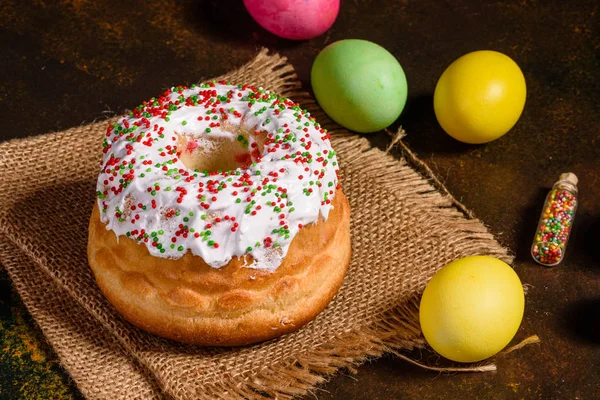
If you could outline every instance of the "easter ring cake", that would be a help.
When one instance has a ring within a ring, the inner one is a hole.
[[[170,89],[136,108],[129,115],[108,126],[103,146],[103,158],[97,184],[97,198],[89,224],[88,259],[99,286],[105,296],[123,317],[138,327],[163,337],[199,345],[236,346],[267,340],[297,329],[314,318],[332,299],[343,281],[350,260],[349,205],[339,185],[337,158],[326,131],[298,104],[263,89],[220,81]]]

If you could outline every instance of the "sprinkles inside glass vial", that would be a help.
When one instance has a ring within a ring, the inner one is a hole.
[[[575,174],[571,173],[563,173],[548,194],[538,223],[531,250],[532,257],[538,263],[545,266],[553,266],[559,264],[563,259],[571,230],[577,207],[577,186],[578,180]]]

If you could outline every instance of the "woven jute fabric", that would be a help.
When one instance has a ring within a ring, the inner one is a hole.
[[[137,399],[169,397],[180,399],[255,398],[286,398],[305,394],[341,367],[352,369],[365,360],[390,351],[397,352],[426,346],[418,323],[418,299],[427,281],[440,267],[460,257],[477,254],[491,255],[510,262],[512,257],[494,239],[481,222],[468,218],[455,207],[452,198],[438,191],[404,159],[397,159],[371,146],[368,141],[345,131],[330,121],[301,87],[293,68],[283,57],[268,54],[264,49],[248,64],[222,77],[233,82],[259,85],[301,102],[332,134],[332,144],[338,153],[343,187],[351,205],[352,261],[344,284],[331,304],[312,322],[297,332],[257,345],[240,348],[205,348],[181,344],[153,336],[132,326],[122,319],[105,299],[96,285],[86,258],[87,226],[95,199],[95,186],[101,158],[101,141],[109,121],[98,122],[56,133],[0,144],[0,258],[21,297],[60,359],[84,395],[90,398]]]

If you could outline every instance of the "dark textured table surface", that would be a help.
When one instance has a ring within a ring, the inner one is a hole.
[[[497,360],[497,373],[440,375],[414,367],[392,356],[363,365],[356,376],[341,372],[314,393],[321,399],[473,398],[580,399],[600,398],[600,55],[598,2],[594,1],[537,1],[343,0],[340,15],[330,32],[310,41],[294,42],[276,38],[252,21],[239,1],[175,1],[3,0],[0,4],[0,139],[7,139],[56,131],[123,112],[172,85],[193,83],[199,78],[221,74],[251,59],[262,45],[289,57],[307,89],[312,60],[327,43],[346,38],[361,38],[379,43],[396,56],[405,69],[409,84],[409,101],[398,122],[409,132],[405,142],[437,173],[452,193],[486,223],[501,243],[516,253],[515,267],[523,282],[529,285],[525,315],[517,340],[536,333],[543,342]],[[512,57],[524,71],[528,88],[526,109],[513,131],[488,145],[470,146],[454,141],[438,127],[432,108],[432,90],[445,67],[463,53],[480,49],[496,49]],[[12,288],[3,269],[0,273],[0,399],[72,398],[80,396]],[[574,171],[580,178],[580,205],[566,259],[559,267],[545,268],[534,264],[527,253],[545,194],[561,172]],[[389,139],[381,133],[370,136],[376,145],[385,146]],[[416,353],[410,355],[430,363],[434,358]]]

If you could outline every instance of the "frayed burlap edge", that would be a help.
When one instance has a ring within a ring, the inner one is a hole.
[[[347,368],[352,371],[365,360],[390,352],[406,358],[401,352],[424,347],[426,343],[420,334],[417,299],[415,295],[401,307],[390,311],[378,322],[359,330],[347,333],[322,346],[304,357],[284,362],[279,366],[256,374],[225,379],[218,385],[208,388],[202,398],[212,398],[236,395],[245,398],[262,398],[266,397],[288,398],[305,394],[341,368]],[[406,175],[415,173],[388,154],[371,147],[367,140],[358,138],[331,122],[307,93],[303,91],[292,66],[288,64],[286,59],[278,55],[268,55],[267,50],[263,48],[254,60],[238,70],[221,77],[235,82],[241,74],[255,73],[259,77],[267,70],[278,72],[271,81],[261,82],[263,86],[268,87],[299,102],[313,114],[333,135],[333,144],[340,155],[352,148],[351,156],[346,158],[346,162],[352,157],[360,160],[371,175],[376,176],[380,183],[392,190],[402,189],[418,196],[418,201],[424,201],[436,208],[454,224],[454,228],[468,235],[469,239],[478,241],[481,248],[481,253],[493,255],[508,262],[512,261],[511,255],[499,245],[485,227],[468,212],[462,209],[443,186],[439,187],[434,174],[424,174],[425,179],[417,178],[406,181]],[[464,371],[482,371],[494,369],[493,365],[459,368]],[[405,160],[418,169],[422,169],[422,165],[415,165],[416,156]],[[9,145],[17,143],[12,141],[1,146]]]
[[[48,344],[52,346],[62,366],[70,375],[84,396],[94,399],[133,400],[161,399],[163,395],[157,382],[115,339],[112,333],[95,320],[75,299],[57,286],[54,281],[49,280],[47,275],[15,245],[0,236],[0,261],[6,268],[14,288],[19,294],[27,309],[44,334]],[[87,330],[81,332],[77,327],[93,325],[94,335],[91,341],[86,335]],[[49,301],[55,307],[45,307]],[[102,358],[102,363],[97,362],[98,358]],[[137,389],[132,393],[132,387]]]

